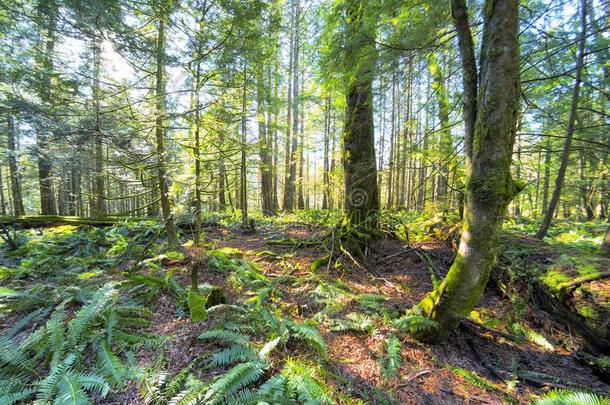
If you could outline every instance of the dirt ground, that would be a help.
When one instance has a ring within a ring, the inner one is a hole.
[[[329,359],[323,366],[340,378],[331,382],[341,391],[360,398],[366,403],[374,404],[395,399],[390,403],[413,404],[494,404],[506,402],[507,394],[519,402],[528,403],[534,394],[539,394],[554,387],[571,386],[584,386],[599,392],[610,392],[610,386],[577,360],[575,352],[584,342],[567,327],[556,321],[547,313],[527,306],[522,322],[542,335],[554,345],[552,351],[527,341],[515,342],[499,333],[471,326],[460,327],[444,344],[424,345],[404,334],[400,335],[403,361],[396,377],[388,381],[382,377],[379,359],[383,354],[383,342],[389,331],[381,323],[374,334],[350,331],[334,332],[323,326],[318,327],[329,347]],[[420,300],[432,288],[431,271],[439,279],[445,275],[454,255],[450,246],[442,242],[415,244],[409,248],[399,241],[387,239],[376,244],[371,253],[372,272],[360,269],[338,271],[328,265],[317,269],[318,276],[341,279],[354,294],[365,293],[378,294],[387,297],[391,306],[402,312]],[[266,238],[286,237],[305,240],[317,234],[306,226],[293,225],[285,229],[263,228],[252,235],[242,235],[239,231],[222,228],[206,230],[206,242],[217,248],[238,248],[245,259],[257,262],[266,276],[272,278],[290,273],[295,276],[306,276],[314,260],[327,253],[322,248],[274,245],[267,244]],[[175,305],[170,295],[159,298],[155,305],[152,332],[170,337],[166,351],[171,374],[177,372],[202,353],[216,350],[215,346],[196,338],[206,327],[206,323],[194,324],[187,317],[177,318]],[[316,312],[316,304],[311,298],[312,285],[294,287],[280,284],[284,308],[294,308],[292,316],[305,318]],[[492,287],[488,287],[476,311],[486,319],[506,320],[514,311],[512,303]],[[231,302],[243,298],[231,288],[222,275],[202,272],[199,281],[222,286]],[[499,390],[477,387],[455,373],[451,368],[460,368],[475,372],[497,386]],[[180,283],[189,284],[188,271],[173,269]],[[529,371],[555,377],[552,383],[540,381]],[[140,359],[144,363],[151,361],[157,354],[143,352]],[[134,393],[123,398],[123,403],[138,403]],[[510,380],[517,370],[520,377]],[[275,255],[259,253],[271,250]],[[280,261],[277,255],[284,255]]]

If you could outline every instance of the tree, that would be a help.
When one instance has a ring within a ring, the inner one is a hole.
[[[482,294],[496,259],[499,232],[509,203],[522,187],[514,181],[511,175],[511,159],[516,133],[520,92],[518,35],[519,25],[517,0],[496,1],[486,0],[483,6],[485,11],[479,77],[477,82],[473,43],[465,0],[452,0],[452,14],[455,22],[462,62],[463,72],[466,131],[465,139],[467,159],[464,221],[459,250],[448,274],[438,287],[426,296],[416,307],[417,311],[434,321],[434,326],[420,331],[417,335],[423,340],[436,341],[444,339],[474,307]],[[478,98],[474,98],[476,84]],[[472,136],[467,132],[472,128]]]
[[[345,17],[345,26],[344,63],[346,87],[346,107],[343,140],[344,148],[342,158],[345,177],[345,213],[348,226],[353,228],[366,239],[375,235],[378,226],[379,196],[374,140],[373,117],[373,96],[372,87],[376,55],[374,39],[376,23],[371,4],[363,0],[348,0],[346,4]]]
[[[586,35],[587,0],[581,0],[581,29],[577,61],[576,74],[572,96],[571,106],[559,169],[556,179],[553,193],[540,228],[536,235],[538,239],[543,239],[549,228],[556,209],[559,203],[570,156],[572,140],[574,134],[577,114],[582,75],[584,63]]]
[[[16,138],[17,138],[12,112],[9,112],[7,119],[7,128],[8,132],[7,143],[9,167],[9,172],[11,188],[11,193],[13,205],[13,214],[16,216],[25,215],[22,193],[21,182],[17,160],[17,152],[18,154]]]
[[[173,216],[168,187],[168,181],[166,169],[165,130],[166,99],[165,70],[166,23],[169,16],[172,0],[157,3],[155,2],[154,12],[157,24],[155,78],[155,132],[158,185],[161,207],[169,245],[176,249],[179,245],[179,241]]]

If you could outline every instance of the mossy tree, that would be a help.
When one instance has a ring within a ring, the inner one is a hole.
[[[420,339],[430,341],[442,340],[469,314],[480,299],[496,259],[499,232],[509,203],[522,188],[511,176],[511,159],[518,119],[520,90],[518,33],[519,29],[518,0],[486,0],[483,6],[484,23],[481,49],[480,69],[477,77],[473,41],[468,21],[468,13],[465,0],[452,0],[452,15],[455,21],[463,68],[466,131],[465,140],[467,155],[467,182],[465,196],[464,220],[458,253],[447,275],[440,285],[420,302],[417,308],[422,314],[435,321],[433,326],[417,334]]]
[[[376,21],[373,2],[358,0],[350,0],[345,2],[344,53],[344,66],[346,87],[346,111],[343,138],[344,149],[342,157],[345,176],[345,216],[347,225],[363,243],[376,233],[378,224],[379,196],[374,141],[373,114],[373,95],[372,86],[376,57],[375,41]]]

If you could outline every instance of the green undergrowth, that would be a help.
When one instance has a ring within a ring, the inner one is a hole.
[[[207,284],[189,285],[184,253],[169,250],[164,242],[163,227],[155,222],[127,222],[110,227],[66,226],[19,232],[17,249],[2,244],[0,274],[0,346],[8,349],[0,351],[0,404],[25,403],[82,404],[112,402],[130,387],[138,387],[141,402],[152,404],[287,404],[362,403],[372,398],[381,403],[398,403],[391,388],[404,379],[402,348],[414,343],[410,336],[430,327],[428,319],[399,306],[384,295],[368,292],[333,275],[355,271],[331,263],[331,273],[326,272],[327,259],[306,269],[292,259],[299,251],[278,253],[270,250],[253,253],[255,260],[247,260],[239,249],[208,246],[202,251],[200,276],[223,279],[221,288]],[[329,333],[382,338],[377,357],[382,379],[380,385],[365,388],[371,397],[353,398],[360,383],[338,372],[339,363],[332,355],[324,336]],[[172,300],[172,320],[191,321],[195,331],[192,345],[200,349],[188,366],[176,371],[172,366],[173,337],[150,334],[153,311],[160,298]],[[386,232],[407,241],[427,240],[443,233],[446,227],[439,216],[388,212],[381,221]],[[501,321],[483,311],[471,315],[474,320],[491,328],[501,328],[522,341],[530,341],[542,350],[553,351],[555,343],[524,321],[525,302],[514,299],[514,313]],[[260,219],[262,227],[298,221],[320,227],[332,227],[336,218],[323,212],[298,212],[283,219]],[[467,369],[452,369],[463,381],[512,402],[512,391]],[[538,247],[526,245],[505,253],[515,268],[527,266],[530,255],[539,252]],[[281,271],[265,272],[259,260],[272,261]],[[573,256],[545,265],[575,265]],[[581,266],[580,274],[591,274],[591,267]],[[231,226],[232,215],[218,218]],[[149,360],[143,364],[140,355],[145,352]],[[212,300],[212,290],[220,295]]]

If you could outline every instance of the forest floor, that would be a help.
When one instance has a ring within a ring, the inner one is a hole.
[[[587,343],[566,323],[520,298],[503,292],[501,286],[491,283],[470,319],[442,344],[430,345],[419,343],[398,327],[396,320],[433,288],[433,283],[445,275],[454,257],[451,241],[430,237],[409,244],[398,239],[384,239],[372,246],[369,270],[324,262],[328,249],[308,243],[324,237],[322,228],[308,224],[262,224],[253,235],[244,235],[237,228],[221,226],[205,230],[205,248],[186,247],[191,256],[206,257],[206,265],[199,273],[199,283],[220,286],[227,298],[227,304],[247,308],[257,317],[268,312],[255,312],[265,308],[278,317],[297,324],[314,325],[323,339],[324,350],[314,350],[304,342],[292,339],[275,349],[265,375],[278,373],[289,358],[313,366],[311,375],[336,403],[368,403],[424,404],[529,403],[553,388],[585,389],[599,393],[610,392],[610,386],[578,357],[577,351]],[[222,342],[200,338],[202,334],[223,324],[211,311],[207,320],[193,322],[185,309],[184,293],[191,282],[190,263],[178,255],[166,257],[149,259],[150,266],[139,265],[133,273],[135,259],[112,262],[103,279],[134,284],[134,273],[153,291],[153,298],[145,300],[151,323],[142,330],[144,334],[163,338],[162,347],[151,345],[138,346],[132,361],[142,369],[163,368],[164,378],[169,380],[187,370],[202,381],[211,381],[232,368],[228,363],[216,367],[195,365],[226,347]],[[524,254],[520,247],[519,267],[561,262],[551,271],[570,270],[556,249],[544,249],[534,241],[511,238],[512,246],[533,244],[534,248]],[[106,397],[93,396],[94,403],[139,404],[144,402],[146,377],[132,379]],[[607,309],[610,285],[607,279],[592,282],[595,300]],[[18,311],[0,318],[0,336],[7,333],[24,313]],[[252,327],[251,339],[255,347],[263,345],[269,332]],[[517,258],[508,249],[501,262],[504,267],[517,263]],[[24,285],[14,278],[4,293],[6,297]],[[389,344],[398,341],[398,356],[392,355]],[[101,243],[106,253],[116,247],[115,243]],[[7,269],[16,262],[9,256],[2,260]],[[153,288],[151,273],[160,281],[158,290]],[[603,269],[610,261],[596,261],[597,269]],[[25,340],[26,332],[13,335],[16,341]],[[95,280],[101,273],[93,269],[91,279]],[[231,403],[238,400],[224,398],[218,403]],[[252,282],[251,271],[262,286]],[[258,301],[257,311],[247,306]]]

